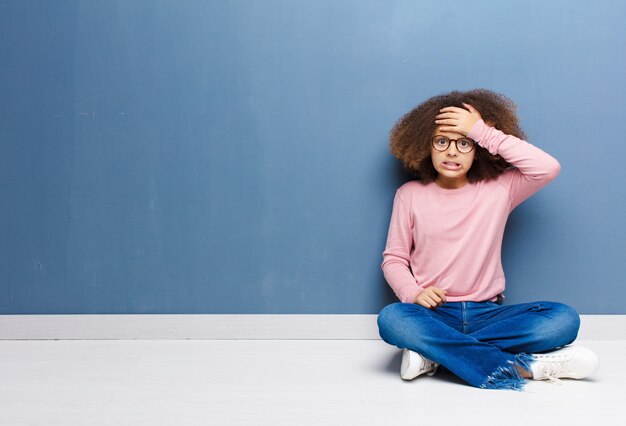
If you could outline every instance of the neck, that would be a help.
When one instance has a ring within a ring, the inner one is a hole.
[[[459,178],[448,178],[438,175],[435,181],[436,184],[442,188],[447,189],[457,189],[462,187],[468,183],[466,176]]]

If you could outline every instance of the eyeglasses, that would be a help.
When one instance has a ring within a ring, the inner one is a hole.
[[[435,150],[442,152],[447,150],[452,142],[455,142],[455,146],[458,151],[463,154],[467,154],[473,150],[475,145],[474,141],[468,138],[450,139],[444,136],[435,136],[432,142],[432,146],[433,146]]]

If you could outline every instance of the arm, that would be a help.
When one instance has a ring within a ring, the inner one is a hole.
[[[516,168],[506,172],[501,176],[501,180],[510,193],[512,205],[511,210],[543,187],[557,176],[560,170],[560,165],[557,160],[537,147],[512,135],[506,135],[502,131],[486,125],[481,118],[471,128],[467,135],[492,154],[498,154]]]
[[[509,192],[511,200],[511,210],[555,178],[560,173],[560,165],[557,160],[537,147],[512,135],[507,135],[500,131],[485,124],[479,112],[471,105],[463,103],[467,109],[455,107],[448,107],[442,108],[436,118],[435,123],[445,125],[440,129],[460,133],[474,140],[492,154],[498,154],[510,164],[514,166],[515,170],[508,170],[499,178]]]
[[[387,240],[386,247],[383,253],[383,261],[381,266],[386,280],[398,298],[405,303],[414,303],[416,296],[424,290],[417,282],[410,269],[410,255],[413,243],[412,224],[410,215],[406,206],[400,197],[399,193],[396,192],[393,204],[393,208],[390,222]]]

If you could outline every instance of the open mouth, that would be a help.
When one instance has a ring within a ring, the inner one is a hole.
[[[452,170],[457,170],[461,168],[461,166],[459,163],[453,162],[443,162],[442,164],[444,168]]]

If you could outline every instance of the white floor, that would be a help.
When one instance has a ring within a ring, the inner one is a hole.
[[[599,355],[602,365],[591,378],[580,380],[563,380],[561,385],[548,382],[529,381],[524,392],[475,389],[446,371],[405,383],[399,378],[400,350],[380,340],[59,340],[55,341],[0,341],[0,425],[73,425],[77,424],[156,425],[419,425],[429,424],[498,425],[534,424],[573,425],[626,425],[625,359],[626,341],[597,340],[577,341],[573,345],[587,346]]]

